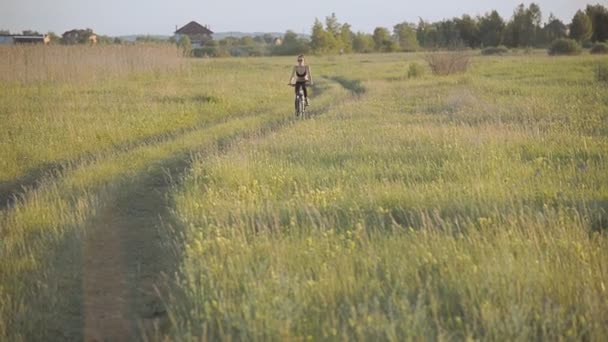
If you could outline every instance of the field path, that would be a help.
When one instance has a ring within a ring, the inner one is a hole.
[[[83,245],[83,289],[84,339],[88,341],[127,341],[137,339],[148,334],[155,329],[161,329],[166,319],[157,290],[162,291],[164,275],[175,272],[176,261],[164,243],[162,231],[164,224],[170,224],[170,217],[167,193],[171,189],[172,179],[179,179],[189,166],[189,155],[178,155],[171,159],[150,165],[147,172],[119,187],[116,193],[92,221]]]
[[[94,167],[99,163],[108,163],[106,156],[138,154],[140,149],[155,148],[163,152],[150,155],[141,171],[119,174],[109,183],[91,191],[98,192],[99,204],[94,213],[77,232],[60,247],[50,270],[48,295],[41,295],[42,302],[34,299],[33,307],[41,314],[40,322],[32,332],[32,338],[38,339],[43,335],[53,340],[116,341],[157,340],[167,332],[170,324],[163,302],[180,264],[179,252],[175,248],[172,227],[180,229],[172,220],[170,192],[190,167],[192,155],[200,152],[226,153],[234,140],[257,139],[296,122],[295,118],[274,108],[275,114],[267,115],[268,121],[249,120],[255,124],[217,135],[225,129],[220,121],[203,126],[196,126],[120,147],[113,151],[69,162],[50,165],[45,169],[0,190],[5,190],[0,199],[14,198],[21,191],[34,191],[37,187],[70,175],[72,171]],[[261,107],[248,115],[231,115],[224,123],[236,119],[248,121],[247,116],[257,116],[265,108]],[[328,106],[313,107],[313,115],[320,115],[334,106],[332,101]],[[11,201],[0,203],[0,210],[10,210]],[[45,298],[65,298],[47,306]],[[326,81],[343,85],[331,79],[322,77]],[[182,144],[182,136],[189,142]]]
[[[163,161],[152,162],[146,172],[126,182],[107,203],[111,203],[102,209],[91,223],[83,248],[83,336],[86,341],[127,341],[139,339],[153,339],[164,331],[169,323],[161,298],[166,289],[166,279],[177,271],[179,261],[168,246],[167,236],[162,230],[173,225],[168,194],[174,182],[180,179],[191,165],[190,150]],[[233,137],[225,137],[216,142],[220,153],[226,152],[234,139],[258,138],[281,128],[291,120],[286,120],[268,124],[260,129],[242,132]],[[322,77],[329,82],[334,81],[353,93],[353,101],[363,88],[357,83],[341,82],[331,78]],[[317,108],[315,116],[322,113],[329,108]],[[351,89],[350,84],[360,88]]]

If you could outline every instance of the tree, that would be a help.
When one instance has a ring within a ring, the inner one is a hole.
[[[23,30],[22,33],[23,35],[28,36],[38,36],[42,35],[37,31],[33,30]]]
[[[468,15],[463,15],[460,19],[455,19],[456,27],[459,31],[459,35],[465,45],[472,48],[476,48],[480,46],[479,29],[479,24],[477,20]]]
[[[479,36],[481,45],[486,47],[491,46],[498,46],[503,43],[503,39],[505,28],[505,23],[504,21],[497,11],[494,10],[479,19]]]
[[[1,30],[0,31],[0,35],[9,35],[11,34],[9,30],[5,30],[3,29]]]
[[[592,36],[593,32],[592,23],[589,17],[586,13],[580,10],[574,16],[570,25],[570,38],[582,43],[589,40]]]
[[[287,31],[283,38],[283,42],[281,45],[273,46],[271,53],[274,55],[293,55],[304,54],[309,51],[309,42],[306,40],[298,37],[296,33],[292,31]]]
[[[369,53],[374,51],[374,41],[373,36],[362,32],[357,32],[354,36],[352,45],[355,52],[360,53]]]
[[[397,47],[391,36],[389,30],[383,27],[376,27],[373,33],[373,38],[375,49],[376,51],[385,52],[389,52],[396,51]]]
[[[49,39],[49,43],[51,44],[55,44],[59,43],[61,39],[58,35],[53,32],[49,32],[48,31],[47,36]]]
[[[78,44],[84,44],[89,43],[89,38],[94,35],[93,29],[88,28],[86,29],[76,29],[69,31],[67,31],[62,34],[61,43],[69,45]]]
[[[415,51],[419,49],[419,46],[417,38],[416,31],[413,25],[407,22],[403,22],[394,26],[393,33],[394,31],[394,35],[397,39],[399,46],[402,51]]]
[[[255,46],[255,42],[253,38],[250,36],[245,36],[240,39],[240,45],[244,46],[249,47]]]
[[[186,35],[182,35],[179,40],[177,44],[177,45],[182,52],[182,55],[186,57],[191,55],[192,50],[192,46],[190,38]]]
[[[326,25],[326,31],[330,33],[332,36],[336,37],[340,35],[341,30],[341,26],[334,12],[333,14],[332,12],[331,16],[326,17],[325,23]]]
[[[568,34],[568,29],[566,25],[560,20],[554,17],[553,14],[550,14],[547,24],[543,27],[543,45],[549,44],[557,39],[566,38]]]
[[[351,27],[348,23],[344,23],[341,27],[340,32],[340,38],[342,45],[342,52],[347,53],[351,53],[353,49],[354,34],[353,33],[351,29]]]
[[[416,31],[417,40],[420,46],[427,48],[435,48],[439,46],[438,38],[437,25],[426,22],[420,18]]]
[[[273,35],[269,33],[267,33],[263,35],[263,39],[266,44],[269,44],[273,43],[274,39]]]
[[[463,43],[460,33],[454,20],[444,20],[436,24],[437,30],[437,42],[438,46],[453,49],[462,47]]]
[[[588,5],[586,9],[586,13],[590,19],[592,24],[592,33],[591,40],[595,42],[603,42],[608,40],[608,9],[600,4],[595,5]]]
[[[541,29],[540,25],[542,20],[542,14],[539,6],[532,2],[527,9],[523,3],[519,5],[514,12],[513,16],[506,29],[505,42],[512,47],[523,46],[533,46],[537,44]]]
[[[325,30],[322,23],[317,19],[316,19],[312,29],[311,43],[311,47],[314,52],[322,54],[327,53],[334,51],[336,46],[335,41],[333,35]]]

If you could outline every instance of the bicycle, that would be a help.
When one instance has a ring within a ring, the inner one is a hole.
[[[295,101],[294,105],[295,109],[295,113],[296,117],[303,119],[310,117],[310,116],[307,112],[307,108],[306,99],[305,99],[303,87],[300,87],[298,91],[295,96]],[[294,87],[297,85],[293,84],[289,84],[290,86]]]

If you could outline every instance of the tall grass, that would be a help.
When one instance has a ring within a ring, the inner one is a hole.
[[[20,115],[9,115],[4,128],[10,134],[0,153],[22,159],[3,159],[2,175],[10,183],[16,179],[18,201],[0,211],[0,295],[0,340],[78,339],[83,329],[83,273],[96,271],[83,269],[86,237],[92,233],[101,211],[112,205],[117,193],[124,192],[150,173],[163,174],[161,167],[172,160],[187,164],[190,154],[200,151],[214,151],[236,137],[255,136],[274,127],[287,124],[292,112],[292,94],[282,81],[289,72],[289,64],[275,68],[276,60],[235,60],[194,62],[184,73],[146,72],[126,75],[114,74],[100,84],[67,80],[57,81],[60,91],[51,90],[46,81],[34,81],[24,89],[17,83],[3,85],[9,94],[20,94],[21,103],[8,96],[1,97],[4,105]],[[30,174],[43,159],[68,159],[66,166],[48,173],[42,172],[34,177],[37,185],[34,189],[21,189],[19,172]],[[336,85],[323,85],[324,80],[319,80],[320,87],[325,88],[326,94],[318,98],[318,109],[328,105],[331,99],[339,99],[348,93]],[[67,96],[61,91],[68,93],[68,103],[46,110],[42,104],[53,104],[58,97]],[[142,204],[152,199],[133,197]],[[260,69],[265,69],[266,79],[260,79]],[[85,157],[69,161],[85,151]],[[29,158],[23,158],[23,151],[30,151]],[[39,92],[35,100],[29,96],[34,92]],[[151,136],[149,131],[161,133]],[[152,235],[140,239],[154,239]],[[138,251],[124,251],[125,255]]]
[[[181,275],[168,310],[175,326],[170,338],[191,340],[273,339],[388,340],[430,339],[434,340],[605,339],[608,334],[604,319],[608,313],[605,228],[608,193],[606,109],[606,90],[596,85],[591,77],[595,59],[506,58],[481,57],[467,75],[387,82],[385,74],[392,62],[365,63],[375,72],[359,84],[367,90],[354,102],[344,103],[323,117],[292,127],[262,140],[242,142],[224,156],[202,157],[174,194],[176,216],[185,229]]]
[[[182,65],[183,60],[179,58],[179,53],[176,47],[169,45],[154,44],[156,45],[121,45],[99,46],[62,46],[58,45],[46,46],[35,45],[31,46],[23,45],[0,47],[0,58],[3,62],[0,66],[0,82],[17,82],[24,84],[35,82],[68,82],[97,81],[113,76],[127,75],[136,72],[151,72],[174,71]]]

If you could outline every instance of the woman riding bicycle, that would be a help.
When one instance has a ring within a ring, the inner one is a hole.
[[[305,98],[305,102],[307,106],[309,103],[306,85],[308,84],[312,85],[313,83],[311,71],[309,66],[305,64],[303,55],[299,55],[297,58],[297,64],[293,68],[289,84],[291,85],[295,85],[295,93],[298,94],[300,88],[302,88]]]

